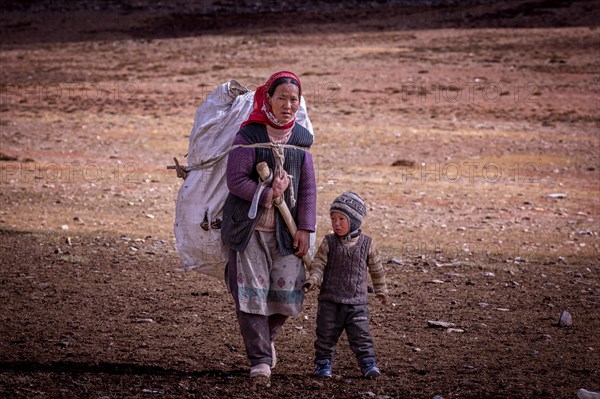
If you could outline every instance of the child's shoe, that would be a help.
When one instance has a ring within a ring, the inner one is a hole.
[[[317,360],[316,363],[316,367],[314,373],[314,375],[321,377],[330,378],[332,375],[332,366],[333,366],[330,360],[326,359],[321,359],[323,360]]]
[[[381,372],[377,366],[375,361],[366,361],[361,363],[361,369],[362,373],[365,378],[374,379],[375,379],[381,375]]]

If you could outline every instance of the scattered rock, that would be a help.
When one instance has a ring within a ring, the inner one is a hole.
[[[511,310],[508,308],[494,308],[493,310],[504,312],[508,312]]]
[[[424,283],[439,284],[444,284],[444,281],[438,279],[434,279],[432,280],[427,281]]]
[[[492,272],[484,272],[481,274],[485,277],[493,277],[496,275]]]
[[[74,338],[73,336],[69,335],[68,335],[64,337],[59,341],[58,346],[62,348],[66,348],[73,342]]]
[[[593,392],[582,388],[578,390],[577,394],[577,398],[580,399],[600,399],[600,393],[598,392]]]
[[[393,166],[414,167],[416,163],[415,162],[415,161],[403,159],[398,159],[392,163],[392,167]]]
[[[562,327],[569,327],[573,325],[571,313],[567,312],[569,311],[563,310],[559,318],[559,320],[558,325]]]
[[[554,199],[565,199],[567,198],[567,194],[561,193],[549,193],[551,194],[547,194],[543,197],[547,198]]]
[[[432,328],[451,328],[456,326],[455,324],[450,322],[440,321],[428,320],[428,326]]]
[[[446,331],[449,333],[463,333],[464,331],[463,329],[455,328],[448,328]]]
[[[18,158],[13,156],[10,156],[1,152],[0,153],[0,161],[18,161]]]
[[[404,264],[404,262],[402,260],[393,258],[389,260],[388,260],[387,264],[395,265],[399,266],[403,266]]]
[[[139,318],[134,320],[135,323],[155,323],[155,321],[153,319],[149,318]]]

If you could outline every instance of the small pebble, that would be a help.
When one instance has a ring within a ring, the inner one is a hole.
[[[561,193],[551,193],[545,195],[546,198],[557,199],[563,199],[567,198],[567,194]]]
[[[135,323],[155,323],[155,321],[153,319],[149,318],[139,318],[134,320]]]
[[[572,326],[573,322],[572,321],[572,317],[570,313],[568,311],[564,310],[563,310],[560,316],[558,325],[562,327],[567,327]]]

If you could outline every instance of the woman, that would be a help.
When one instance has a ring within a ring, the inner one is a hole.
[[[236,312],[247,354],[251,364],[250,377],[269,377],[276,361],[273,341],[289,316],[295,316],[301,311],[304,298],[302,287],[305,280],[305,268],[300,258],[309,251],[309,233],[316,230],[316,187],[312,156],[308,151],[313,141],[312,133],[295,122],[295,115],[301,100],[301,86],[298,77],[292,73],[283,71],[275,74],[255,92],[253,110],[238,132],[232,145],[247,145],[273,143],[284,147],[283,155],[264,145],[252,148],[244,147],[234,149],[229,155],[227,167],[227,183],[230,193],[225,203],[223,213],[222,238],[229,248],[229,256],[226,275],[228,285],[236,304]],[[261,193],[256,165],[262,161],[266,162],[274,173],[272,184],[264,189],[258,198],[258,209],[255,218],[248,217],[255,193]],[[297,233],[292,237],[283,219],[272,203],[283,196],[298,227]]]

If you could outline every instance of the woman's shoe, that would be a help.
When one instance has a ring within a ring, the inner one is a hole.
[[[251,367],[250,372],[250,377],[254,378],[255,377],[263,377],[270,378],[271,372],[271,367],[267,364],[262,363]]]

